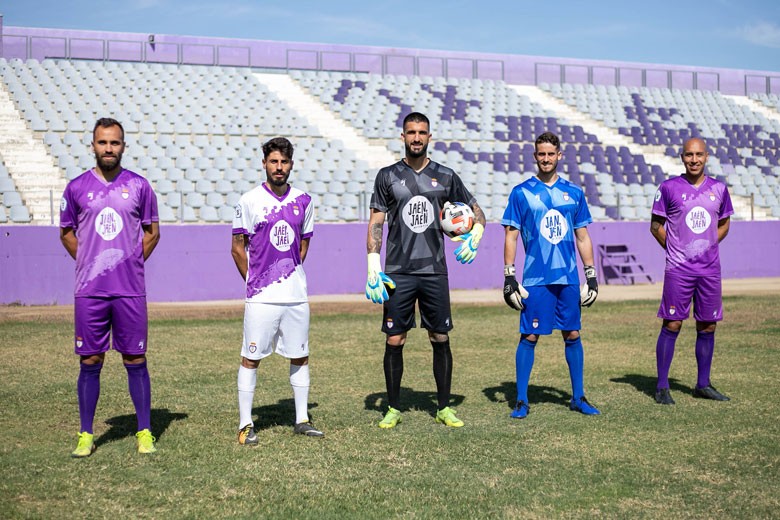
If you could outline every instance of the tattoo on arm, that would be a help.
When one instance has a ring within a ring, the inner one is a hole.
[[[474,213],[476,221],[484,226],[486,223],[486,218],[484,213],[481,209],[479,205],[475,202],[472,206]]]
[[[369,229],[370,237],[369,248],[369,253],[379,253],[381,249],[383,237],[383,224],[374,223],[370,225],[370,231]]]

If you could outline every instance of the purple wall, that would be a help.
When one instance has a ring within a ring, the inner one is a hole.
[[[161,231],[161,242],[147,264],[147,286],[149,301],[198,301],[242,298],[243,285],[230,255],[230,225],[163,225]],[[72,303],[75,264],[60,245],[57,227],[25,226],[0,226],[0,304],[19,303],[27,305]],[[305,266],[311,295],[360,293],[364,291],[366,266],[365,251],[366,224],[317,224]],[[730,234],[721,246],[723,278],[780,277],[780,221],[762,222],[733,222]],[[451,254],[456,244],[447,241],[450,286],[455,289],[497,289],[503,281],[503,227],[492,222],[487,227],[475,264],[465,266],[455,262]],[[589,228],[595,250],[599,244],[626,244],[655,282],[661,280],[664,266],[663,252],[649,233],[649,224],[633,222],[593,223]]]
[[[594,60],[571,59],[551,57],[360,46],[168,35],[34,28],[6,26],[1,28],[0,54],[6,58],[29,58],[62,57],[76,59],[118,60],[282,68],[367,71],[377,73],[502,79],[513,84],[536,84],[540,82],[592,83],[596,84],[718,90],[727,94],[743,94],[755,92],[780,93],[780,73],[776,72]],[[149,37],[154,35],[154,43],[150,44]]]

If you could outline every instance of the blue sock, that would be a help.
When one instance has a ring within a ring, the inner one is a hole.
[[[529,402],[527,393],[530,377],[534,362],[535,356],[535,350],[536,342],[532,342],[526,339],[521,339],[518,345],[516,352],[517,401]]]
[[[576,400],[584,396],[584,356],[582,343],[580,337],[574,340],[565,340],[565,356],[569,369],[572,387],[572,397]]]

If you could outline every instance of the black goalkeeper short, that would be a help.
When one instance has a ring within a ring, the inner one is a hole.
[[[421,326],[431,332],[444,333],[450,331],[453,327],[451,315],[448,279],[447,275],[416,275],[394,274],[390,276],[396,284],[395,292],[383,305],[383,316],[382,331],[389,335],[398,335],[416,327],[415,302],[419,304],[421,319]]]

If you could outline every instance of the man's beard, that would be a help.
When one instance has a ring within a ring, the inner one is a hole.
[[[101,171],[110,171],[116,169],[120,167],[122,155],[115,155],[108,157],[110,158],[112,157],[116,159],[116,163],[110,163],[105,161],[103,157],[96,155],[96,162]]]
[[[428,145],[426,143],[419,152],[416,152],[411,149],[411,145],[405,145],[406,156],[410,158],[414,158],[414,159],[426,156],[427,152]]]

